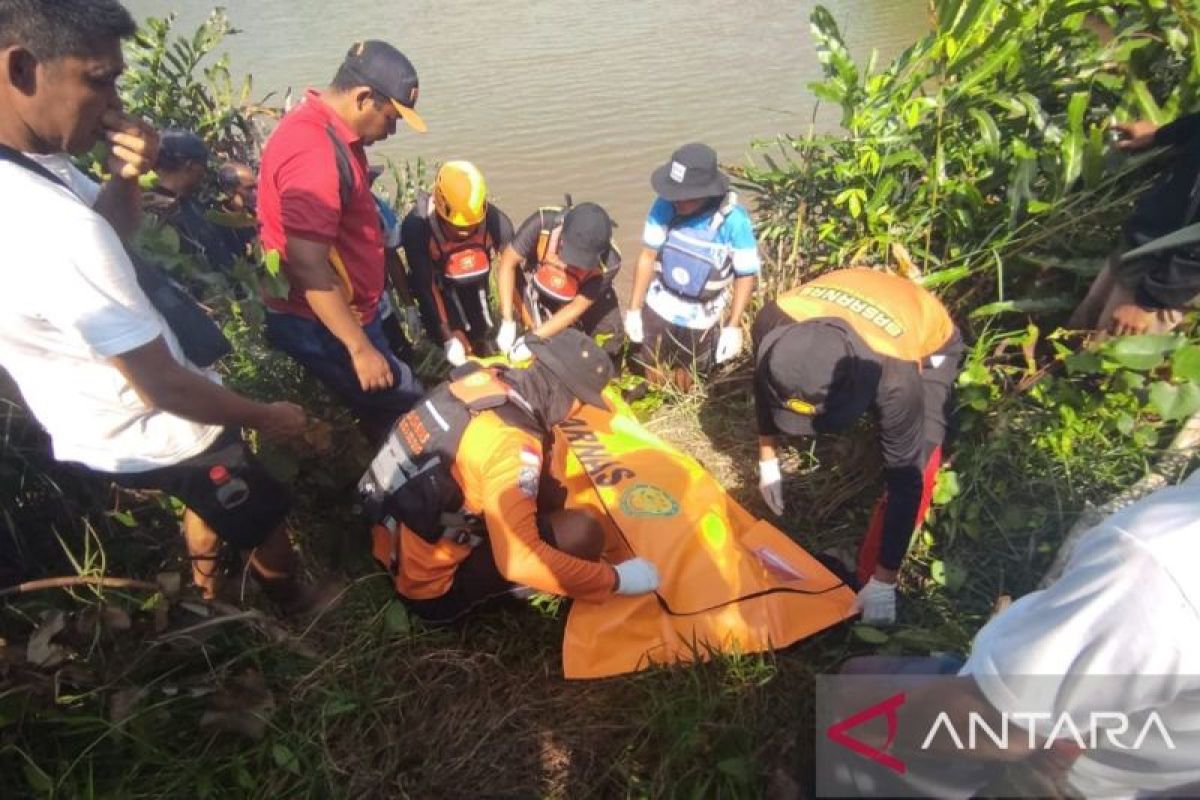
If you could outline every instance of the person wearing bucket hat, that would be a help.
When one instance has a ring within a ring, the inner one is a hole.
[[[833,271],[778,297],[762,309],[753,324],[754,386],[760,457],[760,491],[768,507],[776,514],[784,513],[782,481],[775,447],[778,435],[805,436],[848,430],[870,408],[876,412],[885,465],[886,490],[873,512],[858,558],[859,607],[866,622],[889,624],[895,620],[895,579],[912,535],[928,510],[950,419],[952,391],[964,345],[945,307],[930,293],[904,277],[863,267]]]
[[[614,224],[606,211],[596,203],[586,202],[573,206],[568,195],[563,207],[543,207],[525,219],[502,254],[497,267],[497,287],[501,317],[496,343],[499,350],[518,361],[528,358],[528,350],[523,339],[518,340],[517,312],[527,332],[547,338],[572,326],[600,340],[606,352],[614,358],[621,350],[619,305],[612,284],[621,266],[621,254],[612,239]]]
[[[414,131],[425,132],[425,121],[415,112],[419,83],[415,67],[399,50],[384,41],[370,40],[352,44],[328,89],[307,91],[303,101],[282,119],[264,146],[258,186],[258,216],[263,253],[280,265],[289,287],[286,297],[264,297],[267,307],[266,336],[272,345],[291,356],[351,409],[368,438],[377,439],[420,398],[423,391],[410,366],[392,353],[382,327],[380,304],[385,291],[387,252],[370,183],[365,147],[393,135],[401,119]],[[402,275],[392,271],[399,291],[404,292]]]
[[[657,589],[659,578],[653,563],[637,557],[613,565],[603,560],[604,534],[598,522],[584,511],[563,509],[563,495],[552,476],[560,474],[567,450],[553,447],[553,429],[585,403],[609,409],[601,391],[616,374],[609,356],[586,334],[570,328],[548,338],[527,337],[532,360],[526,367],[484,367],[473,361],[452,371],[449,379],[399,422],[359,484],[367,514],[373,520],[373,553],[392,576],[395,587],[412,612],[432,623],[452,622],[481,604],[532,589],[597,603],[617,594],[643,594]]]
[[[661,383],[671,378],[681,389],[690,386],[693,375],[734,358],[743,347],[742,320],[761,266],[750,216],[730,190],[728,177],[720,171],[715,150],[699,142],[680,146],[667,162],[652,172],[650,183],[658,196],[652,204],[643,229],[643,249],[638,261],[623,326],[630,341],[641,346],[639,359],[652,382]]]

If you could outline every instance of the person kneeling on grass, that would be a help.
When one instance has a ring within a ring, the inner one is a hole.
[[[952,389],[962,351],[961,336],[939,299],[906,278],[865,268],[833,271],[782,295],[761,310],[752,328],[755,353],[754,387],[760,439],[760,490],[767,505],[778,515],[784,511],[781,477],[775,447],[778,434],[805,436],[847,430],[870,408],[876,409],[885,464],[886,492],[876,507],[858,557],[859,605],[866,622],[891,623],[895,618],[895,579],[914,531],[928,509],[950,417]]]
[[[520,225],[509,244],[503,249],[496,270],[501,321],[496,338],[496,348],[515,362],[530,357],[523,337],[519,338],[515,313],[519,313],[528,332],[546,339],[571,326],[599,340],[609,356],[614,358],[621,352],[620,313],[613,282],[621,266],[621,254],[612,239],[613,222],[602,206],[589,202],[572,205],[567,197],[566,207],[545,207],[533,213]]]
[[[642,345],[639,359],[653,383],[671,380],[683,391],[690,387],[693,375],[735,358],[743,347],[742,319],[761,267],[750,217],[729,188],[729,180],[719,169],[716,153],[706,145],[692,142],[674,151],[670,161],[652,173],[651,183],[658,196],[650,209],[643,231],[643,247],[636,270],[624,328],[631,343]]]
[[[613,566],[600,559],[605,542],[601,525],[586,512],[561,509],[549,480],[543,488],[542,474],[552,429],[584,403],[607,409],[602,390],[615,373],[611,361],[601,348],[581,331],[568,329],[546,340],[530,335],[525,339],[533,360],[527,368],[487,368],[471,363],[452,372],[450,378],[399,420],[360,485],[370,515],[380,522],[374,529],[373,554],[391,573],[397,590],[413,613],[434,624],[454,621],[481,604],[526,588],[596,603],[616,594],[644,594],[660,585],[654,564],[637,557]]]

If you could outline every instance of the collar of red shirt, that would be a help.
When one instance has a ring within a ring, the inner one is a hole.
[[[305,91],[305,103],[310,104],[313,111],[331,124],[339,137],[349,145],[355,145],[360,143],[361,137],[352,130],[349,126],[323,99],[320,91],[310,88]]]

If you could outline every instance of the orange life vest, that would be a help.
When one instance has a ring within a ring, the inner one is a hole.
[[[442,277],[454,284],[473,284],[487,280],[491,267],[490,251],[492,247],[486,221],[480,223],[470,235],[464,239],[451,240],[445,235],[430,198],[428,217],[432,235],[429,240],[430,259],[439,267]]]
[[[849,268],[828,273],[777,297],[776,304],[786,315],[797,321],[821,318],[835,318],[846,322],[876,353],[918,363],[942,348],[954,333],[955,326],[947,310],[935,296],[909,279],[867,268]]]
[[[546,258],[548,254],[557,253],[562,227],[562,220],[567,209],[557,208],[544,208],[539,210],[542,227],[539,233],[536,249],[537,265],[532,274],[532,283],[537,292],[547,299],[559,303],[569,302],[577,296],[580,288],[587,280],[604,271],[604,259],[597,269],[583,269],[567,265],[563,266],[547,262]],[[551,215],[551,223],[547,225],[547,214]]]
[[[447,517],[458,514],[462,507],[463,493],[450,471],[465,429],[475,415],[489,409],[503,411],[507,422],[541,434],[525,401],[500,379],[501,368],[484,368],[475,362],[451,371],[451,380],[435,389],[413,409],[398,420],[358,485],[367,516],[377,523],[389,518],[402,524],[427,541],[434,542],[446,535]]]

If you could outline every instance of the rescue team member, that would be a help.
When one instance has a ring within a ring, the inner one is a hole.
[[[513,238],[512,222],[506,214],[487,199],[487,188],[483,176],[473,163],[465,161],[451,161],[442,165],[436,176],[432,193],[419,193],[414,206],[403,220],[401,235],[409,271],[410,287],[419,304],[426,332],[430,340],[440,344],[448,362],[455,366],[465,363],[468,355],[491,355],[488,338],[494,326],[490,311],[490,277],[492,260]]]
[[[743,348],[742,319],[761,267],[750,217],[729,188],[728,178],[719,170],[716,152],[706,145],[692,142],[677,149],[668,162],[653,172],[650,182],[658,196],[651,207],[643,230],[643,249],[638,261],[624,327],[630,342],[642,345],[640,358],[653,382],[662,383],[670,375],[681,389],[690,388],[692,376],[735,357]]]
[[[55,459],[81,464],[125,487],[163,491],[184,503],[183,529],[198,586],[212,596],[211,563],[221,539],[250,551],[251,572],[286,612],[311,608],[315,594],[297,578],[298,559],[288,540],[286,491],[255,460],[241,439],[240,428],[252,428],[269,437],[291,437],[304,432],[305,411],[290,402],[257,403],[222,387],[214,375],[187,361],[174,334],[142,291],[113,222],[127,234],[141,199],[137,179],[151,170],[158,145],[154,131],[123,116],[115,84],[123,68],[121,40],[134,34],[137,25],[116,0],[0,0],[0,237],[10,264],[38,265],[36,269],[11,270],[0,298],[0,362],[17,383],[27,404],[51,437]],[[68,155],[89,152],[103,134],[109,145],[109,182],[101,189],[71,165]]]
[[[857,597],[865,622],[889,623],[895,620],[895,578],[914,531],[928,510],[951,409],[951,392],[962,350],[961,338],[945,307],[933,295],[906,278],[865,268],[853,268],[831,272],[780,296],[761,310],[752,328],[755,356],[755,393],[760,441],[760,491],[771,510],[780,515],[784,509],[780,470],[775,450],[777,434],[804,436],[846,430],[870,407],[877,412],[885,465],[886,493],[876,507],[859,555],[858,574],[863,587]]]
[[[588,202],[573,206],[569,202],[565,208],[541,208],[522,223],[509,246],[504,249],[497,270],[497,288],[502,319],[496,341],[498,349],[517,362],[529,357],[523,342],[518,339],[514,308],[519,302],[523,325],[530,332],[545,339],[569,327],[576,327],[590,336],[599,338],[606,352],[614,358],[621,350],[620,313],[612,283],[621,265],[620,251],[612,241],[613,223],[605,210],[597,204]]]
[[[1115,254],[1090,287],[1089,292],[1071,317],[1072,328],[1097,330],[1117,335],[1168,332],[1177,326],[1200,292],[1200,244],[1194,241],[1188,245],[1167,249],[1124,262]],[[1161,128],[1147,121],[1116,125],[1120,149],[1134,152],[1154,147],[1170,147],[1173,151],[1169,170],[1139,199],[1124,229],[1126,252],[1200,221],[1200,113],[1184,116]]]
[[[605,541],[599,524],[583,511],[563,511],[549,480],[542,486],[553,428],[584,403],[607,409],[601,390],[614,376],[613,364],[601,348],[584,333],[568,328],[547,340],[529,335],[526,342],[534,361],[526,368],[484,368],[473,363],[456,371],[398,423],[359,486],[379,518],[390,517],[389,524],[375,526],[374,554],[393,574],[396,588],[414,612],[432,622],[450,622],[486,600],[507,594],[518,585],[586,601],[600,602],[615,593],[631,595],[652,592],[660,583],[652,563],[638,557],[613,566],[599,559]]]
[[[422,133],[426,125],[413,109],[418,97],[418,73],[400,51],[383,41],[362,41],[352,46],[328,90],[307,92],[303,102],[283,118],[265,145],[259,179],[258,208],[262,249],[279,253],[290,288],[287,298],[267,298],[267,341],[296,360],[354,412],[368,438],[376,440],[419,399],[423,390],[409,366],[391,354],[380,323],[379,304],[385,285],[385,249],[376,205],[372,196],[364,148],[393,134],[399,118]]]

